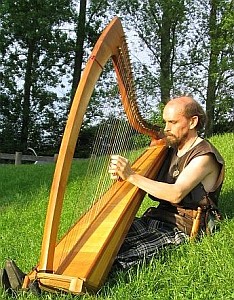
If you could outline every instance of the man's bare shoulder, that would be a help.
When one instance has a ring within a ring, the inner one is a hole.
[[[197,177],[197,180],[200,180],[204,187],[207,192],[211,191],[217,180],[220,172],[220,165],[217,161],[214,154],[212,153],[207,153],[193,158],[184,170],[189,175],[193,177]]]

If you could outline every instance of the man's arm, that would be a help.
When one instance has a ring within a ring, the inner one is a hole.
[[[212,155],[208,154],[194,158],[183,170],[178,177],[176,183],[172,184],[165,183],[152,180],[142,176],[134,172],[129,165],[128,160],[120,156],[112,156],[111,163],[109,171],[114,177],[118,176],[127,181],[140,188],[151,195],[157,198],[165,200],[175,204],[179,203],[191,190],[201,182],[204,186],[207,192],[212,188],[216,181],[218,176],[219,170],[218,164],[214,159]]]

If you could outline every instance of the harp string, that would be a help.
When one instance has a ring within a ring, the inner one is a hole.
[[[103,194],[106,187],[105,183],[110,181],[110,178],[108,174],[107,169],[109,162],[109,158],[110,154],[116,153],[126,155],[129,147],[122,147],[126,144],[121,133],[121,128],[124,132],[128,132],[128,136],[125,137],[127,141],[132,134],[133,128],[130,132],[127,122],[122,123],[122,128],[118,126],[119,119],[114,118],[115,122],[111,127],[110,133],[111,141],[112,141],[111,146],[105,157],[107,158],[106,162],[102,171],[103,172],[99,182],[100,186],[100,193],[98,194]],[[132,97],[133,91],[132,92],[133,82],[133,76],[131,72],[131,68],[129,59],[128,55],[127,44],[123,42],[117,62],[118,69],[122,75],[125,84],[128,97],[133,101]],[[97,199],[97,193],[94,198]],[[134,118],[133,113],[132,114],[132,118]],[[102,205],[101,201],[99,205]]]
[[[99,127],[97,137],[93,145],[93,151],[90,158],[86,175],[82,186],[85,186],[85,182],[90,182],[91,178],[96,178],[98,173],[99,180],[97,183],[97,188],[91,199],[91,207],[88,212],[85,221],[86,222],[85,226],[89,226],[91,217],[90,216],[95,213],[96,215],[100,211],[100,207],[104,207],[106,199],[103,196],[102,201],[98,202],[98,206],[93,205],[100,196],[103,195],[107,187],[114,181],[109,178],[108,170],[110,154],[121,154],[125,156],[129,156],[129,148],[124,146],[129,146],[129,143],[126,143],[123,138],[123,132],[127,132],[128,135],[124,134],[127,141],[133,134],[134,130],[130,128],[126,120],[122,121],[115,117],[114,119],[113,117],[114,123],[108,126],[108,132],[103,124]],[[133,119],[134,117],[134,106],[133,101],[135,101],[135,91],[132,90],[133,86],[133,75],[129,63],[127,44],[123,43],[122,48],[121,46],[117,62],[118,69],[123,79],[123,81],[126,87],[127,96],[131,104],[129,109],[129,113]],[[60,265],[65,258],[67,254],[73,247],[76,240],[75,234],[77,237],[81,233],[77,231],[72,238],[67,238],[64,244],[64,249],[61,256]],[[103,138],[107,134],[111,141],[109,147],[104,147],[103,142]],[[84,199],[87,189],[82,196]],[[73,210],[75,213],[76,209]]]
[[[88,211],[86,220],[85,226],[88,227],[90,223],[90,216],[93,214],[97,215],[101,209],[106,203],[108,199],[102,196],[101,201],[98,201],[96,206],[93,205],[100,196],[103,195],[107,187],[111,185],[113,182],[110,178],[108,173],[109,157],[111,153],[118,153],[122,150],[122,153],[127,153],[128,149],[122,149],[122,145],[124,145],[124,141],[122,140],[121,131],[116,129],[113,131],[112,129],[108,134],[111,136],[115,136],[118,141],[120,136],[122,143],[117,143],[113,146],[106,153],[103,147],[99,147],[96,145],[100,144],[100,139],[98,138],[97,139],[95,148],[101,148],[101,152],[99,152],[98,163],[96,163],[96,159],[92,159],[88,166],[88,170],[92,170],[91,172],[87,171],[86,177],[82,186],[84,186],[86,181],[90,181],[90,174],[92,178],[99,178],[99,181],[97,183],[97,188],[94,193],[91,199],[92,202],[91,207]],[[66,253],[70,251],[73,247],[74,243],[76,240],[76,236],[80,236],[80,232],[79,230],[75,232],[71,239],[66,238],[66,243],[64,247],[63,254],[60,259],[60,264],[66,256]],[[98,137],[101,132],[101,136],[106,129],[106,127],[102,125],[99,131]],[[82,200],[88,198],[85,196],[87,189],[81,196]],[[116,122],[118,123],[118,120],[117,120],[111,128],[116,128]],[[94,157],[97,152],[95,151],[92,156]],[[123,127],[119,128],[123,130]]]

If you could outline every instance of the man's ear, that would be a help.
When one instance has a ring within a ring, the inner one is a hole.
[[[191,116],[190,123],[190,129],[193,129],[197,126],[198,122],[198,116],[193,116],[192,118]]]

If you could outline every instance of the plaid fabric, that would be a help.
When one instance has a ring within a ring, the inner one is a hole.
[[[185,233],[181,231],[176,227],[172,227],[168,224],[148,217],[143,217],[139,218],[135,218],[125,239],[116,258],[115,263],[122,268],[126,269],[131,267],[135,265],[144,260],[149,260],[163,248],[169,245],[178,245],[185,241],[189,237]]]

